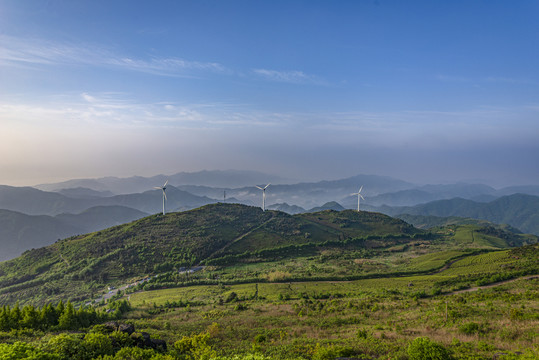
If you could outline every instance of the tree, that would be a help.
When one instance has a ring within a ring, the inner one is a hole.
[[[40,317],[40,313],[31,305],[26,305],[22,310],[21,314],[20,327],[25,328],[33,329],[37,329],[39,328],[41,324]]]
[[[58,322],[59,329],[70,330],[76,329],[80,327],[80,325],[76,316],[74,308],[70,301],[65,306],[64,310],[60,316]]]
[[[59,314],[57,313],[55,308],[50,303],[42,307],[40,315],[41,323],[43,328],[45,329],[58,325],[58,320]]]

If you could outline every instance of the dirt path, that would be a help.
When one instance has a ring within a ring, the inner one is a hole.
[[[59,256],[61,259],[62,260],[65,262],[68,267],[70,266],[69,262],[64,258],[60,250],[60,248],[59,250],[56,246],[55,248],[55,251],[57,251],[59,255]]]
[[[429,275],[439,274],[440,273],[450,268],[450,266],[454,264],[456,262],[463,259],[463,257],[459,257],[459,258],[452,260],[446,264],[441,268],[433,272],[428,274]]]
[[[532,275],[530,276],[521,277],[517,278],[503,281],[495,283],[482,286],[474,287],[466,289],[456,291],[444,294],[445,295],[453,295],[468,292],[472,292],[481,289],[489,288],[521,280],[539,279],[539,275]]]

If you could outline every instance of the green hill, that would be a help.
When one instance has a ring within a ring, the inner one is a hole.
[[[372,262],[349,270],[339,268],[340,260],[362,262],[356,259],[413,251],[420,255],[432,243],[436,251],[455,243],[461,248],[500,247],[518,245],[518,241],[508,242],[503,239],[508,233],[503,230],[482,236],[479,227],[470,233],[478,239],[488,237],[488,242],[468,244],[467,231],[442,231],[437,234],[424,232],[403,221],[379,213],[329,210],[313,213],[294,215],[236,204],[211,204],[190,211],[150,216],[133,222],[92,233],[61,240],[47,247],[28,251],[18,258],[0,264],[0,304],[30,300],[40,303],[58,299],[84,300],[97,295],[108,284],[122,285],[141,278],[196,264],[231,267],[250,264],[268,264],[266,270],[260,265],[256,272],[271,270],[271,263],[288,258],[297,259],[307,257],[332,264],[329,269],[316,271],[316,267],[305,271],[301,276],[358,276],[373,271],[379,273],[403,270],[397,266],[384,264],[391,260],[379,262],[379,266]],[[220,275],[208,274],[208,282]],[[239,275],[228,278],[235,281],[241,280]],[[252,276],[250,270],[242,277]]]

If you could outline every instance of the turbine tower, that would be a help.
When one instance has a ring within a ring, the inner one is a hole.
[[[362,185],[357,193],[353,193],[349,195],[357,195],[358,197],[357,211],[359,212],[360,210],[360,198],[364,200],[365,200],[363,196],[362,197],[361,192],[363,187]]]
[[[167,214],[166,213],[166,201],[167,199],[165,190],[168,183],[168,180],[166,180],[166,181],[162,187],[154,187],[154,189],[160,189],[162,190],[163,198],[163,215]]]
[[[265,192],[267,188],[268,188],[270,184],[268,183],[265,187],[261,188],[263,187],[255,186],[255,187],[263,191],[263,201],[262,208],[264,212],[265,210],[265,202],[266,196]]]

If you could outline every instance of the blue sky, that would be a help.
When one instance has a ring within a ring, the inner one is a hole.
[[[253,169],[300,180],[332,179],[364,173],[393,176],[420,183],[442,183],[454,181],[482,181],[496,186],[539,183],[539,68],[539,1],[40,1],[0,0],[0,184],[29,185],[71,178],[165,174],[206,169]]]

